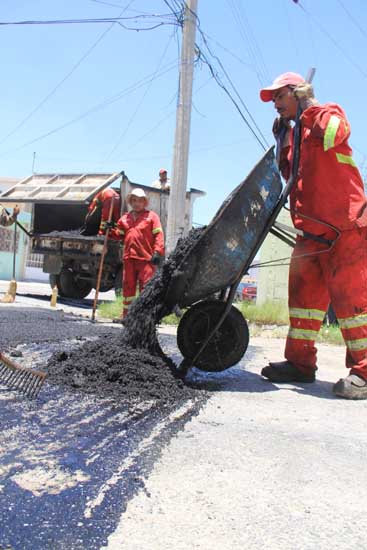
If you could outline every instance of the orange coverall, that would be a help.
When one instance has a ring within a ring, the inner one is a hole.
[[[112,215],[112,221],[115,227],[118,220],[120,216],[121,206],[121,199],[120,194],[110,187],[99,192],[93,199],[89,206],[88,211],[92,212],[96,207],[101,206],[102,210],[101,215],[101,220],[98,232],[98,235],[104,235],[106,232],[106,228],[108,220],[112,197],[114,200]],[[112,230],[109,233],[109,239],[117,240],[116,234]]]
[[[126,317],[130,305],[136,296],[137,289],[142,292],[146,284],[151,278],[157,268],[151,262],[152,255],[156,252],[162,256],[164,255],[164,237],[159,216],[154,212],[150,210],[145,210],[140,213],[129,212],[125,214],[118,220],[115,232],[118,238],[123,240],[124,247],[123,256],[123,306],[122,317]]]
[[[346,365],[351,371],[367,380],[367,201],[361,176],[351,155],[352,151],[348,144],[350,126],[343,110],[336,103],[308,107],[301,116],[301,148],[300,163],[296,181],[290,195],[291,216],[296,228],[333,240],[337,234],[328,224],[338,229],[341,233],[330,250],[327,246],[299,236],[292,255],[289,274],[289,304],[290,326],[285,349],[285,358],[302,372],[309,373],[316,369],[316,350],[315,341],[330,301],[336,313],[346,346]],[[292,154],[292,145],[282,150],[280,165],[284,177],[289,178]]]

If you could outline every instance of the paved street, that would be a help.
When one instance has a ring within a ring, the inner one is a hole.
[[[189,381],[206,390],[200,400],[157,412],[146,402],[136,409],[95,396],[88,396],[46,384],[37,401],[31,402],[5,387],[0,387],[1,448],[0,453],[0,547],[16,549],[91,550],[100,548],[133,550],[250,549],[353,549],[367,547],[367,539],[361,519],[367,510],[365,469],[367,441],[367,403],[338,400],[331,395],[332,383],[345,374],[343,347],[320,346],[318,380],[315,384],[275,385],[261,379],[260,370],[269,359],[281,359],[284,341],[258,337],[250,339],[250,347],[239,365],[220,374],[207,375],[193,369]],[[40,308],[34,298],[18,298],[14,305],[0,305],[1,342],[9,349],[22,350],[21,363],[42,367],[52,352],[64,346],[78,344],[78,338],[95,337],[107,330],[122,330],[110,324],[90,324],[83,312],[50,309],[46,301]],[[161,328],[160,335],[162,346],[175,360],[179,358],[172,329]]]

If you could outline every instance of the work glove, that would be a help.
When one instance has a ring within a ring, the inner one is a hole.
[[[154,254],[152,256],[150,261],[153,265],[158,266],[161,264],[163,258],[162,257],[158,252],[154,252]]]
[[[105,228],[106,230],[109,229],[109,230],[114,229],[115,225],[115,222],[112,221],[108,222],[108,220],[105,224]]]
[[[295,87],[293,91],[294,96],[299,100],[306,98],[308,99],[313,98],[314,98],[314,92],[312,84],[307,82],[303,82]]]
[[[296,99],[298,100],[302,110],[304,110],[313,105],[317,104],[317,100],[315,99],[314,92],[312,84],[307,82],[303,82],[295,87],[293,90],[293,93]]]

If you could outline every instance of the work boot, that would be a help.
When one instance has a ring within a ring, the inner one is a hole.
[[[333,385],[333,393],[337,396],[342,397],[348,399],[352,399],[356,400],[367,399],[367,381],[361,377],[355,374],[350,374],[345,378],[343,378]]]
[[[306,383],[311,383],[315,381],[315,372],[307,374],[303,373],[299,370],[291,363],[288,361],[283,361],[281,362],[269,362],[269,365],[263,368],[261,372],[261,375],[267,378],[271,381],[277,383],[299,382]]]

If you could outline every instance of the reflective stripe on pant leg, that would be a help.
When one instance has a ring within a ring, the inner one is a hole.
[[[342,232],[331,253],[332,260],[329,264],[330,274],[330,290],[334,310],[336,314],[347,349],[346,358],[346,366],[356,373],[367,379],[367,245],[367,227]]]
[[[292,255],[289,274],[289,307],[290,325],[286,343],[285,357],[301,371],[306,374],[312,372],[316,367],[316,351],[315,342],[329,302],[328,293],[317,255],[313,255],[296,258],[305,254],[313,254],[317,249],[317,243],[303,239],[297,239],[296,245]]]

